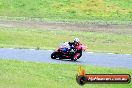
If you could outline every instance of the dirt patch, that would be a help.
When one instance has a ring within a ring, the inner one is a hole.
[[[29,28],[45,29],[54,30],[70,30],[79,31],[83,31],[98,32],[107,32],[111,33],[126,34],[132,34],[132,26],[131,24],[127,25],[121,24],[123,25],[117,24],[119,25],[115,24],[117,25],[111,24],[112,25],[108,24],[83,24],[75,23],[77,24],[73,23],[75,24],[71,23],[63,23],[47,22],[40,22],[24,21],[0,21],[0,27],[14,27]]]

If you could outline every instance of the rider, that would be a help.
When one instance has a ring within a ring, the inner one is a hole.
[[[80,45],[80,43],[79,38],[74,38],[73,42],[64,42],[63,45],[63,49],[62,47],[63,52],[69,52],[73,50],[76,54],[76,52],[75,47],[79,45]]]
[[[71,49],[75,49],[75,45],[76,46],[80,45],[80,41],[79,38],[74,38],[73,42],[69,42],[70,48]]]
[[[73,58],[75,59],[79,58],[80,57],[82,53],[79,53],[79,57],[78,56],[78,50],[75,48],[80,45],[81,45],[81,44],[78,38],[76,38],[72,41],[74,42],[69,42],[70,47],[71,45],[71,50],[70,51],[74,50],[72,51],[74,51],[74,55]]]

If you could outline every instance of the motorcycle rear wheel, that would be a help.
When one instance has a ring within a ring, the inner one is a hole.
[[[56,59],[57,57],[56,58],[57,52],[53,52],[51,55],[52,60],[53,59]]]

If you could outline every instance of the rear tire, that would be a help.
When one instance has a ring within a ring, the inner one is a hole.
[[[53,59],[56,59],[57,57],[56,58],[57,52],[53,52],[51,55],[52,60]]]

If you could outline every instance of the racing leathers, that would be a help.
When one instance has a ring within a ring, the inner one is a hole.
[[[74,53],[75,53],[73,57],[76,58],[77,58],[78,51],[76,47],[82,44],[79,42],[77,43],[73,42],[69,42],[70,47],[69,51],[72,51],[70,52],[74,51]]]

